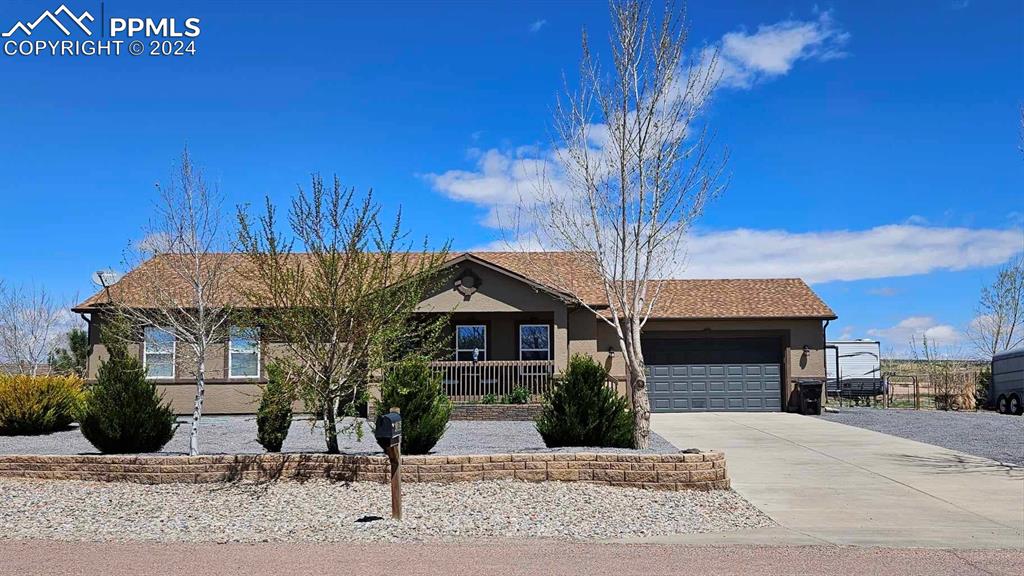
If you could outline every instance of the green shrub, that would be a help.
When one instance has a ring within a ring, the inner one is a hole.
[[[489,393],[484,395],[481,401],[482,404],[487,404],[489,405],[498,403],[498,398],[494,393]]]
[[[54,350],[49,356],[48,361],[54,372],[65,375],[75,375],[81,377],[85,376],[90,348],[87,331],[79,328],[72,328],[65,336],[67,343],[67,348],[61,347]]]
[[[991,365],[988,365],[979,372],[975,381],[975,407],[979,410],[992,408],[995,399],[989,398],[989,389],[991,385],[992,374],[991,373]]]
[[[45,434],[68,427],[73,421],[83,396],[83,382],[76,376],[50,376],[0,375],[0,435],[16,435]]]
[[[262,389],[261,399],[257,415],[257,441],[269,452],[280,452],[283,443],[287,436],[292,420],[292,403],[294,399],[294,395],[291,383],[286,378],[285,370],[279,365],[275,363],[267,365],[268,383]]]
[[[145,373],[139,360],[129,356],[123,349],[111,348],[110,358],[100,366],[96,383],[88,389],[80,417],[81,430],[86,439],[102,453],[134,453],[159,451],[172,437],[176,429],[175,417],[169,403],[164,403],[153,382],[146,380]]]
[[[399,407],[402,420],[402,451],[406,454],[426,454],[433,448],[445,432],[452,410],[452,403],[443,390],[441,376],[430,369],[428,358],[421,356],[410,356],[388,369],[381,385],[381,397],[375,406],[376,414],[387,413],[393,407]]]
[[[507,394],[503,396],[502,401],[503,404],[526,404],[529,402],[531,395],[528,389],[521,386],[516,386]]]
[[[633,447],[632,419],[625,400],[606,384],[608,376],[606,369],[588,356],[575,355],[570,361],[567,371],[545,395],[544,404],[535,426],[548,447],[577,446]]]

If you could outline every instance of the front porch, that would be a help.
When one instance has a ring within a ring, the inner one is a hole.
[[[515,393],[518,397],[514,403],[522,403],[524,395],[527,403],[539,403],[546,391],[550,389],[555,374],[565,368],[564,351],[567,347],[567,333],[564,320],[552,311],[530,312],[457,312],[452,314],[448,334],[449,358],[433,362],[431,366],[441,376],[447,394],[456,404],[499,403],[508,404],[507,398]]]
[[[493,399],[498,403],[507,403],[502,400],[518,389],[524,390],[528,395],[528,403],[538,403],[551,386],[555,372],[555,364],[553,360],[486,360],[470,361],[453,360],[432,362],[431,367],[441,375],[446,393],[454,403],[482,403],[489,399]]]

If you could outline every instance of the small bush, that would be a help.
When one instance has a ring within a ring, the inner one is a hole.
[[[261,399],[257,415],[257,441],[269,452],[279,452],[288,433],[292,420],[292,404],[294,396],[291,384],[286,378],[285,370],[275,362],[267,366],[268,382],[262,389]]]
[[[80,418],[81,431],[87,440],[103,453],[134,453],[159,451],[172,437],[176,429],[175,417],[169,403],[165,403],[157,391],[155,383],[146,380],[145,373],[139,360],[130,356],[122,349],[112,348],[110,358],[100,366],[96,383],[87,391]]]
[[[489,405],[498,404],[498,398],[494,393],[489,393],[484,395],[480,403]]]
[[[50,376],[0,375],[0,435],[20,435],[43,434],[66,428],[73,422],[83,396],[83,383],[77,376]]]
[[[511,392],[503,396],[502,401],[503,404],[526,404],[529,402],[531,395],[527,389],[521,386],[517,386],[511,390]]]
[[[391,367],[387,372],[381,385],[381,398],[376,404],[375,409],[377,414],[387,413],[392,407],[399,407],[402,420],[402,451],[406,454],[426,454],[433,448],[445,432],[452,410],[452,403],[443,390],[441,376],[430,369],[428,359],[422,356],[411,356]]]
[[[625,400],[606,384],[608,376],[603,366],[586,356],[576,355],[570,361],[568,368],[560,380],[546,393],[543,408],[535,426],[548,447],[576,446],[633,447],[632,419]]]
[[[992,409],[995,399],[988,398],[992,377],[990,365],[982,369],[978,374],[975,383],[975,407],[978,409]]]

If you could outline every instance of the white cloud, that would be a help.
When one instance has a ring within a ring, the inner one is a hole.
[[[888,225],[857,231],[790,232],[783,230],[739,229],[692,233],[683,244],[686,254],[679,269],[667,272],[669,276],[685,278],[760,278],[799,277],[810,283],[819,283],[909,276],[941,271],[956,271],[1004,263],[1021,251],[1021,230],[951,228]],[[500,240],[477,248],[495,250],[508,249],[509,242]],[[873,295],[890,296],[897,294],[895,289],[883,287],[868,291]],[[535,240],[511,240],[517,245],[540,249]]]
[[[906,356],[914,346],[921,346],[924,339],[927,339],[929,347],[940,352],[947,351],[954,356],[960,356],[955,350],[963,343],[964,334],[952,325],[940,323],[930,316],[912,316],[903,319],[895,325],[887,328],[874,328],[867,331],[868,335],[881,341],[896,350],[898,356]]]
[[[741,229],[694,232],[686,244],[686,268],[670,271],[671,275],[689,277],[800,277],[810,282],[882,278],[923,274],[939,270],[960,270],[1003,263],[1021,249],[1019,225],[1009,229],[928,226],[923,216],[910,216],[904,224],[880,226],[864,230],[833,230],[814,232]],[[515,219],[510,215],[521,204],[531,205],[541,187],[552,186],[556,195],[571,193],[559,168],[558,149],[526,146],[513,149],[469,150],[476,167],[422,175],[434,189],[452,199],[471,203],[487,211],[481,223],[492,228],[507,228]],[[731,32],[720,40],[722,62],[731,67],[730,86],[749,86],[759,79],[785,74],[800,60],[814,59],[823,60],[841,56],[849,35],[837,27],[829,12],[821,12],[814,21],[788,20],[759,27],[755,33]],[[598,154],[607,146],[607,127],[592,124],[588,140]]]
[[[761,25],[755,33],[740,31],[726,33],[716,45],[720,51],[718,74],[722,75],[721,86],[750,88],[758,79],[786,74],[797,61],[805,59],[827,59],[841,56],[840,47],[847,41],[848,35],[836,26],[829,12],[820,12],[816,20],[803,21],[787,20],[769,25]],[[455,200],[466,201],[489,209],[482,224],[494,227],[501,219],[501,215],[521,199],[535,198],[539,185],[564,187],[558,168],[558,151],[547,147],[527,146],[509,150],[469,150],[478,163],[474,170],[451,170],[440,173],[430,173],[422,176],[438,191]],[[589,126],[588,141],[598,155],[607,148],[610,135],[606,125],[599,123]],[[542,19],[531,23],[530,32],[539,31],[548,21]],[[709,55],[714,48],[706,48],[702,54]]]
[[[799,60],[830,60],[847,56],[843,49],[850,36],[836,25],[829,11],[820,12],[817,21],[787,20],[768,25],[760,25],[756,32],[737,31],[725,34],[718,45],[707,49],[703,55],[706,59],[716,47],[719,52],[718,71],[720,75],[720,86],[738,88],[749,88],[760,80],[787,74]]]
[[[489,209],[481,224],[495,229],[510,224],[509,212],[522,201],[528,204],[536,199],[541,186],[553,186],[557,188],[565,188],[553,154],[541,152],[537,147],[525,146],[511,151],[492,149],[485,151],[471,150],[471,154],[476,160],[476,170],[450,170],[441,174],[429,173],[422,176],[434,189],[455,200],[468,202]]]
[[[134,243],[135,250],[147,256],[151,256],[157,254],[170,251],[172,244],[170,236],[164,232],[154,232],[149,234]]]
[[[888,225],[862,230],[846,230],[815,232],[740,229],[692,234],[687,243],[688,262],[685,271],[685,277],[800,277],[811,283],[918,275],[941,270],[955,271],[1003,263],[1021,250],[1021,230],[926,227],[907,225]]]

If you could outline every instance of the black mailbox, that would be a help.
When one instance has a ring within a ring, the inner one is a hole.
[[[401,418],[400,414],[392,412],[392,413],[383,414],[377,417],[375,429],[375,438],[382,449],[386,450],[390,447],[398,446],[401,441]]]

